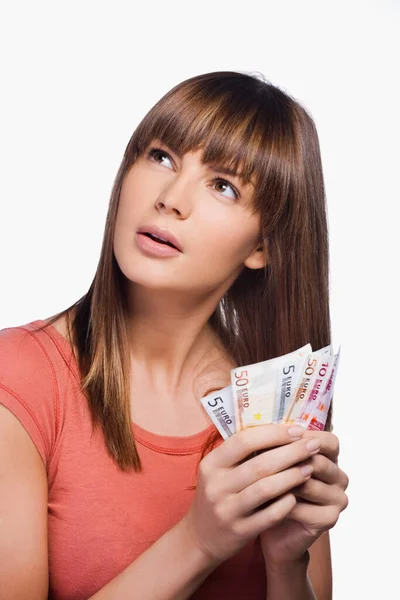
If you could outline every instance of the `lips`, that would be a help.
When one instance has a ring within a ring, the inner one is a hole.
[[[181,252],[183,251],[182,246],[172,233],[166,229],[162,229],[154,226],[143,226],[138,229],[138,233],[146,235],[151,238],[160,243],[163,243],[171,246],[175,248]]]

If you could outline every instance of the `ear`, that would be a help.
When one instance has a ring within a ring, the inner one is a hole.
[[[260,242],[256,249],[252,252],[244,262],[245,266],[251,269],[257,269],[264,268],[268,263],[268,258],[266,249],[262,243]]]

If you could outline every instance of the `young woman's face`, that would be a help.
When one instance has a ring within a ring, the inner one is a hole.
[[[203,293],[229,288],[245,265],[252,269],[264,266],[264,255],[259,246],[260,215],[251,212],[253,184],[242,185],[239,178],[216,171],[200,162],[201,151],[187,153],[181,158],[156,139],[143,155],[138,158],[126,175],[122,185],[114,235],[114,253],[121,270],[128,280],[149,288],[187,291]],[[172,251],[171,255],[161,256],[156,253],[169,253],[171,249],[161,243],[153,242],[144,231],[156,227],[164,237],[170,232],[179,244],[181,251]]]

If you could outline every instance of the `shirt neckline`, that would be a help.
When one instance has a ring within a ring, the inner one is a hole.
[[[181,455],[199,453],[203,448],[205,443],[211,434],[217,431],[212,423],[206,428],[194,434],[187,436],[169,436],[159,434],[146,430],[131,420],[131,425],[135,441],[153,450],[166,454],[177,454]],[[68,341],[53,325],[49,324],[44,320],[39,319],[31,322],[27,325],[33,327],[37,325],[42,326],[47,324],[46,330],[61,352],[68,365],[72,366],[76,378],[80,381],[79,369],[76,362],[72,346]]]

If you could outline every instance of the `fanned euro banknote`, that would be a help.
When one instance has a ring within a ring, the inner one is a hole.
[[[299,424],[309,429],[324,430],[333,393],[340,355],[340,347],[337,354],[333,354],[332,346],[325,347],[313,352],[310,343],[291,353],[265,361],[232,369],[231,374],[231,385],[212,393],[201,399],[201,403],[221,435],[225,439],[237,431],[262,424],[276,423]]]

